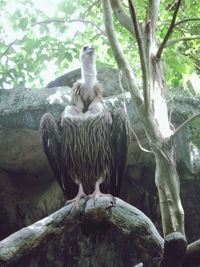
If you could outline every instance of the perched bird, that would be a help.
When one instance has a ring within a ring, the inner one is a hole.
[[[39,129],[44,151],[51,167],[58,181],[68,200],[66,204],[76,200],[76,205],[78,208],[79,199],[88,195],[91,197],[98,197],[108,193],[115,196],[119,194],[120,188],[125,174],[129,142],[129,120],[126,112],[122,109],[118,109],[113,113],[107,110],[104,106],[101,99],[102,93],[102,89],[96,78],[96,56],[94,47],[91,45],[87,45],[82,48],[80,55],[82,79],[75,83],[72,89],[71,103],[65,109],[61,116],[61,122],[58,124],[50,113],[47,113],[42,116]]]

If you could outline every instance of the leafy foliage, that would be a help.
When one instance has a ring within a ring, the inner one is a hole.
[[[73,1],[53,0],[38,1],[28,0],[12,0],[10,1],[0,0],[1,16],[0,37],[0,88],[39,87],[44,86],[50,81],[66,72],[68,68],[75,66],[78,62],[79,52],[82,44],[90,42],[94,44],[97,50],[98,63],[112,66],[116,66],[104,32],[103,17],[101,1],[77,0]],[[186,42],[179,42],[166,48],[163,59],[166,80],[170,88],[174,88],[182,86],[194,70],[200,73],[199,66],[199,58],[200,44],[198,40]],[[125,29],[115,20],[116,28],[120,42],[137,75],[141,76],[140,65],[137,47],[135,41]],[[159,41],[161,41],[166,32],[173,14],[173,8],[172,1],[162,1],[159,17],[159,23],[157,32]],[[189,21],[176,27],[173,34],[173,38],[184,36],[200,34],[200,21]],[[197,17],[200,12],[200,4],[198,0],[193,1],[185,0],[182,5],[178,20],[185,18]],[[145,8],[148,1],[135,1],[139,21],[142,22],[145,18]],[[127,1],[123,1],[124,8],[127,8]]]
[[[180,84],[184,85],[185,79],[186,78],[193,72],[195,68],[192,60],[188,57],[182,54],[179,50],[172,46],[167,49],[166,50],[164,56],[164,66],[166,79],[169,85],[171,85],[172,89],[174,88],[174,89],[178,87]]]

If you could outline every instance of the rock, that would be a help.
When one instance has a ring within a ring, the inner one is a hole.
[[[103,95],[104,97],[108,96],[115,95],[122,93],[122,90],[119,85],[119,72],[118,70],[103,66],[97,66],[97,78],[100,82],[105,90],[104,89]],[[72,87],[75,82],[81,78],[81,68],[74,70],[63,75],[51,82],[47,85],[47,88],[49,88],[61,86],[65,86]],[[125,91],[129,91],[125,80],[123,77],[122,82],[122,86]]]
[[[1,168],[10,172],[17,172],[26,174],[26,176],[29,175],[38,176],[38,170],[40,175],[43,179],[47,179],[48,177],[52,177],[51,171],[47,172],[49,169],[47,161],[45,156],[42,152],[41,147],[41,143],[38,132],[27,129],[20,129],[0,128],[0,136],[1,158],[0,160]]]
[[[41,166],[38,159],[43,157],[45,161],[37,132],[40,120],[43,114],[48,111],[52,113],[55,117],[58,120],[65,106],[69,104],[70,96],[70,87],[60,87],[58,88],[38,89],[32,90],[28,89],[18,90],[0,90],[0,142],[1,146],[0,155],[0,168],[10,171],[21,171],[21,166],[27,165],[26,158],[29,162],[29,166],[33,164],[35,169],[39,170]],[[188,169],[195,174],[199,173],[200,167],[199,160],[200,146],[197,142],[200,135],[198,125],[193,123],[190,128],[180,132],[177,138],[177,154],[178,158],[184,165]],[[103,100],[107,108],[112,110],[125,105],[131,121],[132,128],[138,137],[142,146],[149,149],[148,142],[144,131],[137,113],[131,100],[129,92],[124,94],[107,97]],[[180,98],[176,97],[171,107],[172,111],[172,121],[175,127],[184,122],[187,118],[198,112],[200,103],[200,98]],[[145,152],[141,151],[133,134],[129,156],[129,165],[140,164],[152,165],[154,162],[152,156]],[[16,162],[16,153],[20,153],[19,159],[15,165],[15,170],[13,164],[10,160]],[[29,142],[21,141],[26,139],[29,138]],[[192,136],[195,142],[191,143]],[[34,153],[29,151],[34,149]],[[8,153],[9,150],[9,155],[5,157]],[[27,148],[27,142],[29,145]]]
[[[200,117],[198,117],[190,123],[180,131],[176,139],[177,152],[177,156],[179,161],[182,165],[182,166],[187,168],[190,172],[196,175],[200,172]],[[189,118],[196,114],[200,113],[200,97],[175,97],[174,100],[172,122],[176,127],[180,125]]]
[[[39,139],[38,130],[40,120],[43,114],[48,111],[52,113],[57,120],[67,104],[69,104],[70,96],[70,88],[66,87],[31,90],[26,89],[22,90],[0,90],[0,142],[1,146],[0,155],[0,168],[2,167],[8,171],[12,171],[21,172],[25,165],[30,167],[29,172],[32,172],[31,164],[35,169],[42,173],[42,166],[47,164],[42,151],[42,147]],[[130,98],[129,92],[124,95],[118,95],[104,98],[104,102],[107,108],[113,110],[124,105],[125,104],[135,132],[140,136],[140,141],[144,146],[148,146],[147,140],[145,134]],[[152,162],[151,158],[145,153],[139,150],[138,145],[133,135],[133,141],[131,145],[129,160],[130,164],[147,161]],[[19,159],[15,160],[18,153]]]

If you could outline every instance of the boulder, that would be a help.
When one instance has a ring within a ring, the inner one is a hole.
[[[122,90],[128,91],[127,83],[123,77],[121,81],[119,70],[114,69],[110,68],[111,67],[101,66],[97,66],[97,78],[105,89],[103,92],[104,97],[108,96],[115,95],[122,93]],[[49,83],[48,82],[47,88],[49,88],[61,86],[65,86],[72,87],[75,82],[80,79],[81,75],[81,69],[79,68],[62,75],[53,81]],[[122,83],[122,89],[119,85],[120,80]]]
[[[45,112],[51,112],[57,120],[58,120],[66,105],[68,105],[70,100],[70,87],[57,87],[55,88],[9,90],[0,90],[0,143],[1,147],[0,154],[0,167],[8,171],[20,171],[24,168],[31,168],[34,164],[34,169],[40,171],[41,169],[41,162],[46,161],[43,154],[38,132],[39,123],[42,116]],[[194,123],[192,123],[182,131],[178,135],[176,139],[177,147],[177,157],[185,166],[190,171],[196,175],[200,170],[199,155],[199,135],[198,118]],[[131,100],[130,94],[127,92],[123,94],[110,96],[103,99],[104,104],[108,109],[113,110],[119,107],[126,107],[131,123],[132,130],[134,131],[143,147],[150,149],[148,143],[145,133],[136,110]],[[175,97],[170,107],[172,124],[176,127],[182,123],[189,117],[195,114],[199,111],[200,102],[200,98],[188,97]],[[140,149],[133,133],[129,156],[129,165],[142,164],[150,165],[154,162],[152,156]]]

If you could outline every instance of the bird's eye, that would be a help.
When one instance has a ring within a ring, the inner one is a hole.
[[[87,51],[86,50],[88,47],[89,46],[84,46],[83,49],[83,51]]]

